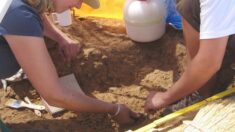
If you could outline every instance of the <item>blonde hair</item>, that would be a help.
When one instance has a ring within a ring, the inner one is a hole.
[[[26,0],[27,3],[32,7],[38,11],[38,13],[41,13],[52,10],[53,4],[52,0]]]

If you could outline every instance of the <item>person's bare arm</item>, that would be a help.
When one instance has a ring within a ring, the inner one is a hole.
[[[49,18],[46,14],[42,14],[41,16],[44,28],[44,36],[46,36],[50,38],[55,41],[59,41],[62,40],[62,39],[67,37],[67,35],[65,34],[59,29],[55,26],[53,22],[51,22]]]
[[[199,50],[197,54],[190,64],[188,66],[186,70],[183,74],[182,76],[168,91],[164,92],[152,92],[148,97],[147,102],[146,100],[145,110],[148,111],[161,108],[166,106],[193,92],[197,90],[202,86],[220,69],[224,56],[227,44],[228,38],[229,37],[224,37],[222,38],[206,40],[201,40],[200,42],[200,46]]]
[[[115,110],[116,106],[111,104],[105,103],[89,97],[80,93],[76,90],[70,88],[66,88],[60,85],[56,71],[51,59],[45,46],[44,39],[36,37],[12,36],[5,36],[6,40],[7,40],[19,63],[27,75],[29,79],[40,94],[44,98],[49,102],[49,104],[66,108],[77,111],[96,112],[105,112],[109,113]]]
[[[63,57],[69,61],[67,62],[69,62],[76,57],[77,54],[80,50],[82,46],[81,43],[76,40],[74,40],[70,38],[63,32],[52,23],[46,14],[44,14],[41,16],[44,28],[44,36],[48,37],[57,42],[59,45],[60,52]]]
[[[118,123],[123,124],[127,124],[134,123],[133,118],[138,118],[138,114],[134,113],[128,108],[124,105],[118,105],[104,102],[87,96],[79,92],[80,91],[73,88],[65,87],[60,84],[58,76],[56,70],[47,50],[43,38],[22,36],[7,35],[3,37],[5,37],[11,48],[17,60],[27,75],[32,84],[37,90],[42,97],[51,105],[65,108],[69,110],[80,112],[108,113],[112,115],[117,114],[114,118]]]

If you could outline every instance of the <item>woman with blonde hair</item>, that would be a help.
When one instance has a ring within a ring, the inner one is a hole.
[[[67,89],[61,85],[54,65],[47,51],[43,37],[46,36],[58,42],[59,46],[62,47],[64,56],[69,60],[73,59],[79,51],[78,42],[72,40],[52,24],[49,20],[43,13],[47,11],[53,10],[59,13],[74,7],[80,8],[84,0],[13,0],[13,1],[5,16],[0,24],[0,79],[9,77],[18,71],[20,67],[22,68],[27,75],[29,80],[43,98],[51,105],[61,107],[78,112],[108,113],[120,124],[129,124],[134,122],[134,119],[139,116],[124,105],[108,103],[89,97],[72,88]]]

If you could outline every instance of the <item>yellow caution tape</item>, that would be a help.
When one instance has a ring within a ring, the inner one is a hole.
[[[187,107],[177,111],[171,114],[167,115],[162,118],[156,120],[150,124],[147,125],[141,128],[134,131],[135,132],[145,132],[151,129],[163,124],[163,123],[167,123],[166,122],[176,118],[177,117],[178,117],[191,111],[195,110],[208,103],[208,102],[212,102],[213,101],[224,97],[230,95],[230,94],[235,93],[235,89],[234,87],[232,88],[227,90],[223,92],[217,94],[202,101],[193,105]]]

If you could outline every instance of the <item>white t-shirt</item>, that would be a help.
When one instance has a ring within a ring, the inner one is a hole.
[[[200,6],[201,10],[200,15],[201,20],[200,31],[200,39],[210,39],[223,37],[235,34],[235,0],[200,0]]]

